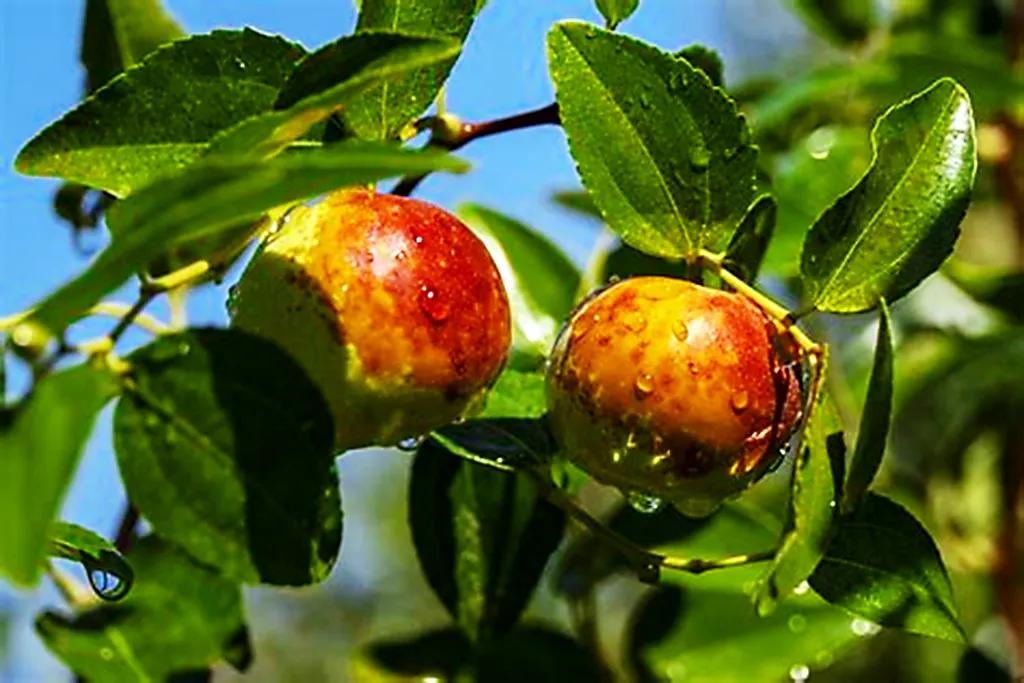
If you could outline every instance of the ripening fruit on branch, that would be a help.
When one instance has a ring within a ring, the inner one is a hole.
[[[774,464],[798,421],[803,398],[794,353],[762,310],[744,296],[665,277],[639,277],[613,284],[579,306],[560,334],[549,362],[547,377],[549,416],[553,432],[565,455],[597,479],[635,497],[654,497],[670,502],[687,515],[709,515],[725,498],[746,488]]]
[[[331,408],[336,424],[336,447],[339,451],[370,445],[390,445],[447,424],[473,409],[504,366],[510,343],[510,314],[506,292],[490,255],[477,237],[454,216],[426,202],[359,189],[335,192],[314,207],[297,207],[257,254],[235,289],[231,303],[233,325],[268,338],[292,354],[319,386]]]

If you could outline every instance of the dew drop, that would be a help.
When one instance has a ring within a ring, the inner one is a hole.
[[[803,595],[807,593],[810,589],[810,584],[806,580],[799,583],[793,590],[794,595]]]
[[[687,366],[690,374],[696,376],[700,370],[698,365],[693,361],[688,361]]]
[[[422,245],[424,240],[422,236],[417,234],[415,235],[414,236],[414,243],[417,245]]]
[[[656,512],[662,508],[664,501],[656,496],[652,496],[634,491],[630,491],[625,493],[626,500],[633,509],[644,514],[651,514]]]
[[[435,289],[425,284],[420,286],[419,304],[421,309],[428,318],[435,323],[442,323],[447,319],[449,312],[448,304],[440,297]]]
[[[694,172],[700,173],[707,170],[711,160],[709,150],[702,144],[696,144],[691,146],[689,153],[689,160],[691,168]]]
[[[805,630],[807,622],[805,617],[800,614],[792,614],[787,621],[787,628],[793,633],[799,633]]]
[[[247,69],[247,65],[243,60],[239,58],[235,58],[234,61],[235,65],[241,70]]]
[[[648,397],[653,392],[654,386],[653,377],[648,373],[643,373],[636,378],[634,385],[634,389],[637,400],[642,400]]]
[[[802,664],[798,664],[791,667],[789,671],[789,678],[796,683],[802,683],[808,680],[810,673],[809,666]]]
[[[397,449],[408,452],[414,451],[418,449],[425,439],[425,436],[421,435],[402,439],[397,444]]]
[[[672,330],[674,336],[681,342],[687,341],[689,330],[687,324],[683,319],[678,319],[673,323]],[[692,367],[696,366],[691,362]]]
[[[111,661],[114,657],[114,653],[113,649],[107,647],[103,647],[99,649],[99,654],[101,658],[107,661]]]
[[[732,408],[735,413],[739,414],[745,411],[749,404],[749,399],[748,394],[744,391],[739,391],[731,395],[730,402]]]
[[[851,630],[855,635],[863,637],[875,635],[880,631],[880,627],[876,624],[864,619],[856,618],[851,623]]]
[[[85,563],[89,583],[96,595],[105,600],[116,601],[124,597],[130,589],[132,583],[127,578],[101,568]]]
[[[639,332],[645,329],[647,322],[643,316],[634,312],[626,314],[623,318],[623,325],[629,330],[633,332]]]

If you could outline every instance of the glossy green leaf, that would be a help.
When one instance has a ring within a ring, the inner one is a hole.
[[[873,365],[863,412],[845,486],[841,509],[845,515],[855,509],[866,492],[879,468],[885,450],[891,418],[893,385],[893,347],[891,323],[887,306],[882,299],[879,310],[879,323]]]
[[[507,368],[502,373],[493,387],[488,391],[485,409],[479,414],[481,418],[503,417],[510,418],[540,418],[546,411],[545,379],[542,368],[526,371]]]
[[[608,29],[613,30],[624,20],[634,13],[639,4],[639,0],[594,0],[597,8],[606,21],[606,25]]]
[[[684,59],[693,66],[701,70],[706,74],[713,85],[721,87],[724,85],[724,64],[717,52],[701,44],[693,44],[674,53],[674,57]]]
[[[293,43],[247,29],[240,31],[220,31],[189,37],[160,49],[99,90],[25,144],[14,163],[18,171],[31,175],[55,176],[105,190],[122,197],[161,176],[183,168],[200,157],[215,133],[248,117],[270,109],[294,64],[305,52]]]
[[[750,208],[728,246],[725,258],[726,266],[747,282],[753,282],[756,278],[774,234],[777,215],[777,202],[771,195],[762,195]]]
[[[541,418],[494,417],[485,419],[475,419],[462,423],[449,425],[433,433],[432,438],[453,453],[468,460],[502,470],[511,471],[548,464],[557,450],[557,445],[549,431],[545,420]]]
[[[860,0],[793,0],[793,4],[806,18],[810,24],[824,35],[841,43],[865,42],[878,20],[878,11],[875,2]]]
[[[521,353],[537,356],[546,356],[563,321],[573,309],[580,280],[579,272],[572,262],[549,240],[540,233],[513,219],[480,205],[467,204],[459,207],[458,214],[485,243],[497,265],[509,296],[513,319],[513,347]]]
[[[758,613],[764,615],[771,613],[780,601],[788,596],[809,577],[825,552],[827,544],[835,526],[837,499],[837,482],[842,482],[842,473],[838,470],[845,454],[838,446],[842,439],[829,441],[831,434],[836,433],[838,422],[828,402],[820,402],[815,406],[806,426],[793,469],[789,517],[774,559],[761,575],[753,597]]]
[[[420,564],[432,588],[469,638],[474,641],[486,641],[508,631],[516,622],[531,596],[549,557],[561,540],[564,528],[564,515],[538,496],[535,486],[522,476],[480,466],[458,457],[432,439],[421,446],[414,459],[409,494],[409,520]]]
[[[117,379],[104,367],[85,364],[56,372],[42,378],[23,402],[0,409],[0,573],[19,586],[29,587],[35,585],[42,571],[49,544],[52,525],[99,411],[118,391]]]
[[[81,45],[81,61],[87,75],[87,91],[92,92],[163,44],[183,36],[183,30],[164,9],[159,0],[87,0]]]
[[[156,531],[226,577],[242,582],[299,585],[323,581],[336,559],[341,540],[340,494],[332,454],[333,422],[323,398],[295,361],[269,342],[238,331],[209,328],[165,336],[130,355],[132,389],[119,401],[114,419],[114,443],[119,467],[130,498]]]
[[[579,22],[561,22],[548,35],[549,59],[563,126],[582,181],[612,229],[634,247],[659,256],[693,259],[701,249],[723,250],[753,200],[756,149],[749,144],[749,132],[733,101],[698,69],[650,45]]]
[[[80,563],[83,567],[95,592],[100,598],[108,600],[119,600],[130,592],[134,579],[134,573],[131,567],[113,544],[94,532],[78,525],[65,522],[58,522],[53,526],[50,551],[50,555]]]
[[[952,588],[939,552],[929,534],[911,514],[895,502],[873,493],[868,493],[861,505],[851,516],[842,519],[825,556],[809,581],[817,593],[830,602],[876,623],[934,637],[957,641],[965,639],[953,599]]]
[[[396,82],[382,85],[361,95],[347,107],[344,116],[345,124],[357,137],[376,140],[394,139],[403,128],[429,107],[455,62],[456,55],[439,65],[426,67]],[[428,2],[406,2],[402,0],[364,0],[361,5],[356,29],[358,33],[381,31],[393,31],[417,36],[453,39],[460,43],[466,38],[480,4],[479,0],[432,0]]]
[[[47,648],[84,679],[97,683],[171,680],[172,675],[181,675],[205,668],[224,658],[239,669],[246,668],[250,658],[247,629],[244,623],[242,597],[239,587],[192,560],[177,548],[153,536],[139,540],[127,558],[136,569],[137,585],[123,602],[93,607],[71,615],[48,610],[37,618],[36,628]]]
[[[878,119],[872,132],[874,159],[866,176],[819,219],[807,235],[801,259],[801,272],[809,300],[819,310],[848,313],[870,310],[883,297],[893,302],[938,268],[952,250],[974,181],[976,160],[973,117],[967,93],[952,80],[943,79],[921,94],[887,111]]]
[[[304,153],[276,157],[268,160],[213,158],[190,167],[187,171],[154,183],[111,209],[110,220],[119,224],[118,237],[95,259],[86,271],[40,302],[30,321],[56,333],[123,282],[157,258],[189,243],[236,230],[247,220],[254,220],[267,210],[292,201],[309,198],[342,186],[365,183],[396,175],[444,170],[463,171],[465,163],[436,151],[409,151],[382,144],[361,143],[335,145]]]
[[[211,153],[248,155],[256,157],[272,156],[306,134],[310,128],[345,107],[361,94],[385,83],[396,82],[424,67],[447,62],[459,53],[461,45],[457,41],[417,37],[391,33],[375,32],[346,36],[321,48],[301,61],[286,81],[275,103],[275,110],[256,115],[221,133],[211,143]]]

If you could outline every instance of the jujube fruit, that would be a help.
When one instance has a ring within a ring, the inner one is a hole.
[[[359,189],[337,191],[312,207],[299,206],[288,215],[281,228],[269,237],[242,276],[231,301],[233,325],[270,339],[292,354],[321,389],[335,417],[337,450],[373,445],[389,445],[429,431],[460,418],[477,404],[504,366],[510,342],[510,316],[507,296],[497,269],[482,242],[454,216],[426,202]]]
[[[803,400],[798,369],[786,337],[779,335],[765,313],[745,296],[666,277],[638,277],[615,283],[579,305],[560,334],[550,359],[547,374],[549,418],[554,435],[567,457],[600,481],[621,488],[624,492],[656,497],[672,503],[684,513],[700,517],[713,511],[725,498],[740,491],[768,471],[797,424]]]

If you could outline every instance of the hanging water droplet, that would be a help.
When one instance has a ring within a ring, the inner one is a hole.
[[[808,680],[810,673],[809,666],[802,664],[798,664],[791,667],[789,671],[789,678],[796,683],[802,683]]]
[[[409,452],[417,450],[422,444],[425,439],[425,435],[420,435],[402,439],[397,444],[398,449]]]
[[[124,577],[86,562],[85,565],[89,582],[96,595],[105,600],[116,601],[124,597],[130,589],[132,582]]]
[[[681,342],[687,341],[689,330],[687,324],[683,319],[678,319],[673,323],[672,330],[674,336]],[[694,365],[691,361],[690,365]]]
[[[654,385],[653,377],[648,373],[643,373],[635,379],[634,387],[635,395],[638,400],[642,400],[649,396],[653,391]]]
[[[419,304],[422,311],[426,314],[429,319],[435,323],[440,323],[447,319],[449,312],[448,304],[443,299],[434,288],[429,285],[423,284],[420,288]]]
[[[695,144],[690,147],[689,154],[689,160],[691,169],[697,173],[701,173],[707,170],[710,164],[711,156],[706,147],[702,144]]]
[[[735,413],[739,414],[745,411],[749,404],[749,397],[747,392],[741,390],[732,394],[730,402],[732,408]]]
[[[664,501],[660,498],[641,493],[634,491],[630,491],[625,493],[626,500],[631,507],[637,511],[644,514],[651,514],[656,512],[662,508]]]

